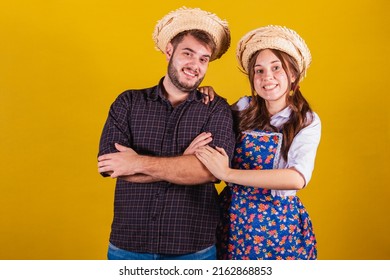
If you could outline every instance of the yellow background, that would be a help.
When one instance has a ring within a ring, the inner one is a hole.
[[[223,58],[211,63],[204,84],[211,85],[231,103],[240,96],[249,94],[249,87],[245,76],[239,72],[235,58],[235,47],[239,39],[248,31],[266,24],[285,25],[297,31],[306,41],[312,51],[313,63],[300,88],[323,121],[323,133],[313,178],[307,188],[299,193],[312,218],[318,241],[319,259],[390,259],[389,210],[390,201],[389,182],[389,66],[390,2],[386,0],[271,1],[218,1],[208,0],[186,1],[136,1],[62,0],[0,1],[0,164],[0,259],[105,259],[112,214],[114,180],[101,178],[97,172],[96,158],[100,134],[110,105],[119,93],[130,88],[142,88],[155,85],[166,70],[165,57],[154,48],[151,36],[156,21],[168,12],[182,6],[199,7],[214,12],[229,22],[232,34],[232,47]]]

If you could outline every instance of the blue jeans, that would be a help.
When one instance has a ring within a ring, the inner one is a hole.
[[[119,248],[110,243],[107,256],[109,260],[216,260],[216,246],[214,245],[200,251],[193,253],[181,255],[160,254],[146,253],[139,253],[127,251]]]

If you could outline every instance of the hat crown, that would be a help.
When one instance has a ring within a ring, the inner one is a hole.
[[[178,34],[184,31],[197,29],[202,30],[210,34],[216,45],[216,49],[211,58],[213,60],[221,57],[229,48],[231,39],[227,21],[221,19],[216,15],[210,12],[204,11],[199,8],[192,8],[182,7],[169,13],[157,22],[152,35],[156,48],[164,53],[168,43]]]
[[[257,51],[268,48],[271,49],[276,49],[284,52],[290,55],[297,61],[301,75],[301,80],[305,77],[307,70],[311,63],[312,58],[309,50],[304,40],[293,30],[283,26],[271,25],[258,28],[249,32],[242,37],[238,44],[236,54],[239,63],[244,72],[248,73],[248,64],[251,57]]]

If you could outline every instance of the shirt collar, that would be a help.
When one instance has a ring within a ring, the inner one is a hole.
[[[271,117],[271,119],[282,118],[289,118],[292,110],[291,109],[288,105],[286,108],[276,114]]]
[[[151,91],[148,95],[148,99],[155,101],[160,97],[162,100],[166,100],[166,98],[163,93],[163,87],[164,89],[163,83],[164,77],[162,77],[159,82],[155,90]],[[189,102],[193,101],[200,102],[202,101],[203,97],[202,93],[197,90],[194,90],[190,92],[188,97],[186,101]]]

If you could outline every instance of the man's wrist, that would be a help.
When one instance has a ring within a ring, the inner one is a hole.
[[[151,163],[151,157],[147,156],[139,155],[138,156],[136,159],[136,164],[134,170],[134,174],[143,174],[150,175],[148,172],[148,167],[150,167]]]

